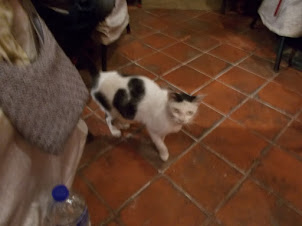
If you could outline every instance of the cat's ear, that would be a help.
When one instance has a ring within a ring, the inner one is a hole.
[[[169,101],[177,101],[179,98],[179,94],[174,91],[171,89],[169,90],[168,91],[168,97]]]
[[[205,98],[206,94],[201,94],[203,95],[199,95],[195,96],[194,100],[192,102],[198,105],[201,103],[204,98]]]

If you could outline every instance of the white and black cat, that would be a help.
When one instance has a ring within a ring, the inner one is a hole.
[[[170,133],[178,132],[184,124],[188,124],[192,120],[198,109],[199,104],[201,100],[201,96],[190,96],[186,94],[173,92],[161,88],[152,80],[143,76],[124,76],[115,71],[101,72],[98,77],[91,91],[92,98],[99,104],[101,108],[106,114],[106,121],[113,136],[117,137],[121,136],[121,129],[130,127],[128,122],[135,121],[143,123],[146,127],[152,140],[155,144],[163,161],[167,160],[169,156],[168,150],[164,142],[165,136]],[[127,124],[121,124],[122,121],[127,121]]]

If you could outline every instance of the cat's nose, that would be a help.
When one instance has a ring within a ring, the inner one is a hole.
[[[179,119],[179,123],[184,123],[186,121],[183,119]]]

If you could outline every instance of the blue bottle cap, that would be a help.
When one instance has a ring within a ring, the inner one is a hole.
[[[60,202],[64,201],[68,198],[69,194],[68,188],[64,185],[58,185],[54,187],[52,191],[52,196],[54,200]]]

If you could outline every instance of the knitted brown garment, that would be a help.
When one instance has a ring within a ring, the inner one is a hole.
[[[41,148],[45,151],[51,153],[56,154],[63,150],[63,147],[68,137],[76,125],[79,119],[88,97],[88,91],[76,69],[58,45],[43,21],[37,17],[36,21],[40,27],[36,28],[41,31],[40,47],[37,59],[29,65],[25,66],[18,66],[5,63],[0,63],[0,105],[4,112],[9,118],[15,127],[27,140]]]

